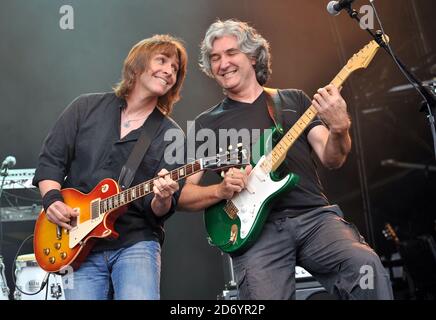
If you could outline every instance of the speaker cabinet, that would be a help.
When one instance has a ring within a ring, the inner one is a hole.
[[[307,281],[296,281],[296,300],[336,300],[336,297],[328,293],[320,283],[313,279]]]

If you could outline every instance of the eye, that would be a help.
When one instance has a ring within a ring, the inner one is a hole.
[[[217,55],[212,55],[210,58],[211,62],[214,62],[219,61],[220,57]]]

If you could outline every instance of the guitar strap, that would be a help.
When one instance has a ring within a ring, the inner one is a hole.
[[[276,129],[282,134],[284,133],[283,125],[282,102],[280,95],[279,89],[275,89],[264,87],[264,90],[266,94],[266,100],[267,104],[268,112],[275,125]]]
[[[118,181],[118,183],[122,190],[127,189],[131,184],[138,168],[140,163],[142,160],[149,147],[151,142],[151,138],[156,134],[161,123],[164,117],[160,110],[156,107],[147,119],[139,137],[128,159],[124,166],[122,167]]]
[[[268,112],[270,116],[273,121],[276,128],[282,136],[284,133],[284,127],[282,107],[282,101],[281,94],[279,89],[275,89],[264,87],[264,90],[266,94],[266,97]],[[289,170],[291,169],[286,158],[283,162],[284,167],[280,170],[283,170],[285,166]]]

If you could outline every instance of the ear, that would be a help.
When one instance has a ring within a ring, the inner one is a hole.
[[[251,61],[251,63],[254,67],[256,64],[256,58],[255,57],[251,57],[250,59]]]

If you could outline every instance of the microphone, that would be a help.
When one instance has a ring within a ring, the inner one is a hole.
[[[4,161],[3,161],[1,165],[0,170],[7,169],[5,168],[9,169],[15,166],[16,164],[16,158],[13,156],[7,156]]]
[[[340,12],[340,11],[350,6],[355,0],[340,0],[338,1],[330,1],[327,6],[327,10],[330,14],[335,16],[341,13]]]

